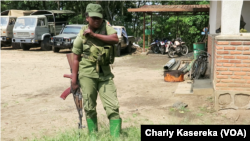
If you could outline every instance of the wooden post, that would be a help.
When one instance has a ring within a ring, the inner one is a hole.
[[[143,52],[145,52],[145,12],[142,14],[144,15],[143,28]]]
[[[148,48],[150,45],[150,35],[148,35]]]
[[[150,37],[151,37],[150,43],[152,43],[152,12],[151,15],[151,33]]]

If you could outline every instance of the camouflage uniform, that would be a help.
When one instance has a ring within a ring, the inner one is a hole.
[[[82,57],[79,63],[79,77],[78,77],[82,91],[83,97],[84,109],[89,129],[90,132],[98,130],[97,126],[97,122],[96,101],[98,93],[99,93],[102,102],[108,118],[109,118],[110,122],[117,121],[121,124],[121,120],[119,114],[119,103],[117,97],[117,92],[116,87],[113,80],[114,76],[112,73],[109,65],[103,65],[99,66],[100,70],[98,73],[96,63],[91,61],[87,57]],[[85,48],[85,44],[83,40],[83,36],[84,31],[88,28],[88,25],[83,26],[74,42],[72,52],[78,55],[84,54],[88,54],[90,50]],[[97,30],[92,32],[97,34],[108,35],[112,34],[117,33],[115,29],[109,25],[107,25],[107,21],[103,20],[102,24]],[[86,10],[91,18],[91,11],[97,11],[97,16],[95,12],[94,14],[97,18],[100,11],[100,5],[96,4],[89,4],[86,9]],[[96,38],[88,37],[87,41],[92,43],[98,46],[104,46],[105,44],[104,42]],[[114,136],[119,136],[119,134],[115,134]],[[109,125],[112,126],[114,125]]]

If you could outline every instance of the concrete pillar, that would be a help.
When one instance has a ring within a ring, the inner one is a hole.
[[[216,16],[216,28],[217,30],[220,26],[221,28],[221,1],[215,1],[217,2],[216,9],[217,7],[216,13],[217,11]]]
[[[229,34],[234,35],[239,34],[240,20],[241,12],[242,10],[243,0],[238,0],[236,1],[222,1],[221,16],[221,34]]]
[[[209,29],[210,27],[209,32],[211,34],[215,34],[216,32],[215,33],[216,29],[216,20],[217,6],[217,1],[210,1],[210,5],[209,18],[209,25],[210,25]]]
[[[211,34],[216,34],[216,29],[218,29],[221,25],[221,1],[210,1],[210,5],[209,18],[210,29],[209,32]]]

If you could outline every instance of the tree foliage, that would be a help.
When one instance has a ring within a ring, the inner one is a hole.
[[[112,25],[118,25],[125,26],[128,34],[137,37],[143,37],[143,13],[137,12],[132,13],[127,11],[128,8],[137,8],[141,7],[145,5],[184,5],[205,4],[209,4],[209,1],[26,1],[9,1],[1,1],[1,11],[12,9],[25,10],[60,10],[58,9],[67,10],[71,10],[75,12],[75,16],[70,17],[69,22],[71,24],[86,24],[85,16],[86,6],[90,3],[98,3],[102,5],[104,12],[103,11],[104,18],[108,20]],[[187,42],[190,48],[194,42],[199,42],[202,37],[201,33],[203,28],[208,26],[209,16],[207,15],[194,15],[190,16],[172,15],[155,15],[155,13],[152,17],[152,26],[155,33],[152,38],[165,38],[169,39],[180,37]],[[151,16],[146,14],[145,19],[146,28],[151,29]]]

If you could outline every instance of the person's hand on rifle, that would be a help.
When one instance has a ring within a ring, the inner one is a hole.
[[[71,82],[71,92],[75,92],[79,87],[79,86],[76,82],[72,81]]]

